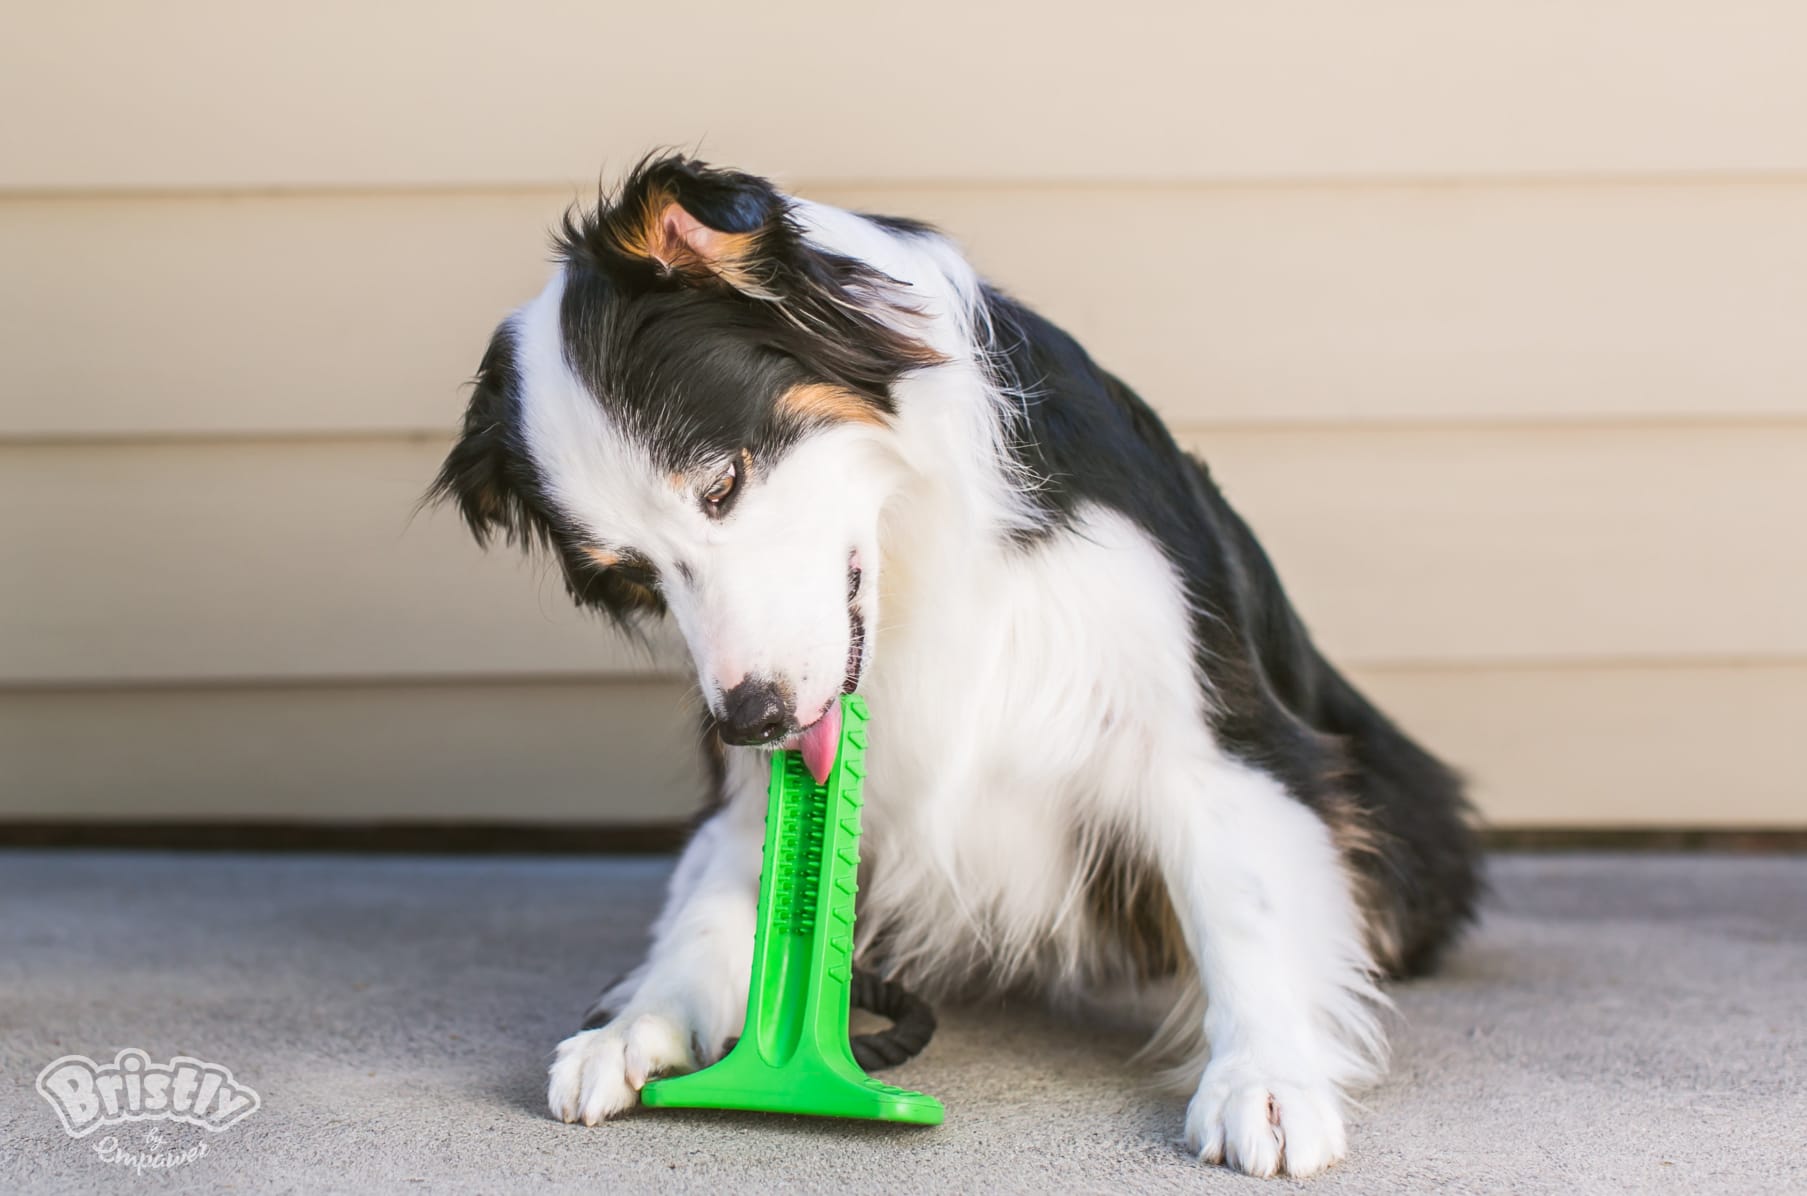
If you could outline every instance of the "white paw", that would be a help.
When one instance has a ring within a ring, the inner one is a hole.
[[[548,1103],[552,1115],[567,1123],[580,1120],[591,1127],[636,1105],[640,1090],[649,1077],[694,1068],[689,1032],[673,1018],[656,1014],[621,1017],[602,1027],[580,1032],[561,1043],[549,1072]]]
[[[1220,1162],[1245,1173],[1263,1178],[1281,1174],[1301,1178],[1317,1174],[1345,1156],[1346,1140],[1337,1093],[1329,1085],[1309,1086],[1259,1081],[1247,1066],[1209,1066],[1187,1111],[1186,1142],[1205,1162]]]

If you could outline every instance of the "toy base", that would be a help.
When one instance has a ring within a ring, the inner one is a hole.
[[[795,1057],[781,1068],[768,1065],[754,1051],[742,1056],[738,1047],[718,1064],[695,1073],[650,1081],[641,1090],[641,1103],[648,1107],[722,1109],[861,1119],[925,1125],[940,1125],[944,1117],[943,1105],[933,1097],[882,1083],[852,1068],[849,1076],[827,1061]]]

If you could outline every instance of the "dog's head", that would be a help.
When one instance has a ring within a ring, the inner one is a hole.
[[[764,180],[666,156],[644,163],[594,210],[567,219],[558,242],[559,270],[544,292],[500,326],[482,361],[459,439],[434,484],[432,496],[455,501],[479,543],[495,538],[551,551],[575,600],[626,623],[669,613],[686,639],[708,707],[725,741],[740,744],[777,743],[811,726],[860,680],[871,650],[866,633],[876,619],[879,520],[897,473],[890,445],[894,382],[938,359],[911,331],[911,314],[894,281],[861,262],[828,251],[806,239],[788,200]]]

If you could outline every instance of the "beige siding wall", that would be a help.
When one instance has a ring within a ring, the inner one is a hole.
[[[993,275],[1073,329],[1205,454],[1266,542],[1323,642],[1396,714],[1475,776],[1487,814],[1504,825],[1807,824],[1807,776],[1793,748],[1807,715],[1807,131],[1807,11],[1791,3],[1153,4],[1097,12],[1044,5],[785,6],[691,5],[675,45],[643,43],[644,10],[605,4],[39,3],[0,50],[0,816],[650,819],[687,812],[697,784],[671,656],[628,649],[570,610],[545,572],[475,551],[443,514],[413,515],[490,327],[544,281],[547,226],[597,175],[657,143],[693,144],[822,199],[938,221]]]

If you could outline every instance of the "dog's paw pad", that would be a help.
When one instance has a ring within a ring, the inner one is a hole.
[[[561,1043],[549,1072],[548,1105],[552,1115],[567,1123],[578,1121],[593,1126],[636,1105],[640,1090],[650,1077],[694,1066],[689,1047],[689,1033],[674,1019],[653,1013],[618,1019],[600,1028],[582,1031]]]
[[[1292,1085],[1240,1081],[1230,1078],[1214,1079],[1209,1070],[1187,1111],[1186,1142],[1206,1162],[1221,1163],[1248,1174],[1264,1178],[1280,1174],[1301,1178],[1319,1173],[1345,1156],[1346,1138],[1335,1092]]]

